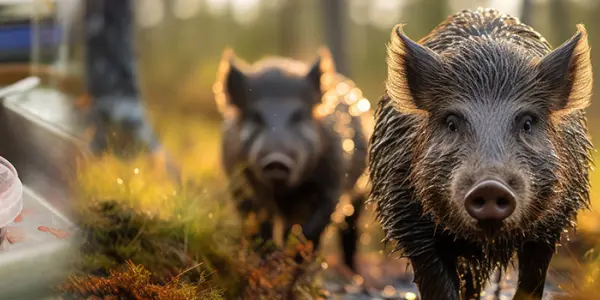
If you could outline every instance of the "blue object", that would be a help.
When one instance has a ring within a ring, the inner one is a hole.
[[[10,60],[8,61],[16,60],[20,61],[26,57],[28,60],[33,44],[33,36],[34,30],[31,21],[20,23],[16,23],[0,24],[0,60],[3,61]],[[38,29],[39,31],[39,45],[41,51],[44,52],[45,48],[49,47],[53,48],[59,45],[62,33],[59,26],[52,24],[40,24]]]

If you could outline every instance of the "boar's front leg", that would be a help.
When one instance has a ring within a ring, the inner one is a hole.
[[[314,207],[313,212],[306,221],[302,225],[302,231],[304,236],[307,240],[312,242],[314,251],[320,246],[320,239],[321,235],[330,222],[331,216],[335,209],[336,202],[332,200],[332,197],[319,197],[319,195],[313,195],[314,198],[307,201],[316,204],[316,207]],[[291,225],[285,229],[286,238],[291,231]],[[301,260],[298,256],[297,261]]]
[[[356,197],[352,200],[352,204],[354,208],[354,212],[352,215],[345,217],[346,224],[346,228],[340,230],[340,235],[342,247],[344,258],[344,262],[353,272],[357,273],[357,265],[355,264],[354,257],[355,256],[358,244],[358,233],[359,235],[358,220],[365,200],[362,195]]]
[[[472,300],[474,299],[477,300],[481,299],[480,295],[482,287],[479,279],[471,270],[469,266],[465,263],[460,263],[458,271],[462,278],[462,281],[464,281],[464,286],[461,292],[461,299]]]
[[[260,238],[259,242],[255,246],[256,250],[258,250],[265,246],[268,242],[272,240],[273,226],[272,220],[269,215],[264,213],[263,209],[256,207],[255,203],[256,201],[250,198],[242,198],[237,204],[237,209],[240,215],[244,234],[247,234],[247,229],[244,228],[244,224],[247,220],[250,214],[254,213],[256,216],[258,224],[258,231],[251,234],[249,237],[253,242]]]
[[[320,239],[321,235],[330,222],[331,216],[335,209],[335,205],[336,201],[329,197],[325,197],[322,201],[317,202],[319,206],[302,227],[306,239],[312,242],[315,250],[317,249],[320,243]]]
[[[518,287],[515,295],[513,299],[518,300],[527,300],[542,299],[546,276],[547,271],[552,257],[555,251],[555,247],[554,243],[545,241],[538,241],[534,242],[529,242],[525,243],[518,253],[519,277]]]
[[[459,300],[459,293],[460,285],[457,270],[456,258],[445,257],[435,252],[427,252],[410,258],[414,274],[414,281],[418,288],[422,300],[437,300],[441,299],[450,300]]]

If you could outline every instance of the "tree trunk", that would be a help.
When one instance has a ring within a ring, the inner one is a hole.
[[[91,151],[97,154],[101,154],[114,147],[113,152],[121,157],[135,155],[141,150],[149,150],[155,153],[162,148],[145,116],[146,112],[140,97],[133,47],[132,23],[133,23],[132,0],[86,0],[84,18],[85,70],[87,90],[92,100],[90,116],[92,125],[96,128],[90,145]]]
[[[530,26],[533,26],[532,21],[532,1],[530,0],[523,0],[521,14],[520,20],[521,22]]]
[[[130,0],[109,1],[101,0],[86,0],[85,7],[84,37],[85,41],[85,72],[88,90],[91,96],[96,100],[116,94],[126,96],[130,96],[132,100],[137,101],[138,89],[132,47],[131,25],[132,21],[132,8]]]
[[[556,40],[555,44],[557,46],[568,40],[575,31],[574,25],[570,21],[570,13],[569,8],[566,4],[564,0],[551,0],[549,6],[550,4],[550,18]]]
[[[295,49],[298,44],[297,41],[298,37],[297,30],[297,23],[298,7],[300,4],[300,0],[285,0],[282,5],[279,16],[278,36],[279,46],[278,46],[281,56],[293,57],[295,53]]]
[[[323,23],[324,27],[326,44],[330,50],[336,66],[336,70],[340,73],[346,76],[350,76],[350,72],[348,62],[346,39],[346,26],[345,22],[346,10],[346,2],[343,0],[321,0],[323,7]]]

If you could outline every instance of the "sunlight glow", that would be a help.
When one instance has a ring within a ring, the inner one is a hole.
[[[401,15],[402,7],[404,7],[406,1],[400,0],[373,0],[369,8],[368,16],[370,23],[379,28],[386,29],[395,24],[399,22]]]
[[[260,13],[261,0],[231,0],[231,7],[233,11],[233,15],[236,21],[242,24],[250,23],[258,18]]]
[[[370,103],[367,99],[363,98],[356,104],[358,110],[362,113],[368,111],[370,108]]]
[[[356,283],[358,285],[362,285],[364,282],[364,278],[361,276],[357,274],[355,275],[354,275],[352,279],[353,279],[354,283]]]
[[[396,290],[393,286],[389,285],[386,285],[383,290],[383,292],[382,294],[387,297],[390,297],[395,295],[396,294]]]
[[[354,149],[355,148],[354,141],[350,139],[345,139],[342,144],[342,147],[344,151],[348,152],[352,152]]]
[[[174,16],[178,18],[183,20],[191,18],[195,16],[200,11],[201,5],[201,0],[175,0],[173,4],[173,12]]]
[[[492,7],[499,10],[500,11],[505,14],[508,14],[513,16],[520,17],[521,15],[522,5],[521,1],[516,1],[496,0],[489,0],[487,6],[488,7]]]
[[[209,12],[217,16],[221,16],[225,14],[226,13],[228,4],[229,4],[230,0],[205,0],[205,4]]]
[[[147,28],[155,26],[160,24],[163,20],[165,15],[165,11],[164,2],[161,0],[145,0],[142,5],[142,1],[134,1],[135,8],[134,11],[137,22],[142,28]]]
[[[368,9],[368,0],[351,0],[349,4],[349,11],[350,17],[356,24],[360,25],[364,25],[368,23],[368,19],[366,18],[365,17],[365,10]]]

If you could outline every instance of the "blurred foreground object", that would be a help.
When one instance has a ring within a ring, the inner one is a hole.
[[[197,288],[196,292],[216,297],[222,293],[224,299],[238,299],[243,295],[242,299],[281,299],[292,288],[311,295],[318,293],[319,285],[315,279],[315,272],[319,270],[319,262],[297,266],[292,259],[298,251],[278,251],[267,257],[262,257],[249,249],[251,244],[240,239],[238,222],[233,207],[219,188],[223,183],[220,178],[209,176],[198,182],[186,181],[180,186],[173,185],[159,176],[146,172],[125,174],[124,170],[132,171],[134,165],[142,170],[149,169],[141,157],[126,161],[107,155],[102,162],[93,161],[82,164],[78,172],[78,207],[76,220],[85,240],[81,248],[81,255],[71,260],[76,268],[75,276],[65,281],[62,291],[70,295],[105,296],[112,291],[100,290],[106,287],[121,288],[123,294],[143,293],[149,289],[161,290],[165,292],[176,292],[172,279],[177,279],[182,285],[191,284]],[[124,278],[123,270],[132,270],[128,261],[134,264],[139,271],[142,267],[150,273],[150,282],[142,277],[133,278],[135,282],[145,281],[153,286],[141,289],[132,282],[124,282],[116,277]],[[294,282],[289,274],[298,269],[304,273]],[[116,185],[114,179],[120,176]],[[206,186],[213,187],[207,191]]]
[[[6,280],[0,281],[1,299],[35,299],[55,293],[51,287],[61,281],[66,274],[65,268],[67,260],[72,257],[73,234],[76,230],[65,216],[54,207],[66,203],[64,194],[59,197],[52,197],[57,195],[56,190],[48,189],[48,185],[53,185],[57,183],[48,179],[62,178],[55,168],[50,167],[55,161],[54,150],[58,150],[63,155],[69,154],[60,147],[60,143],[47,144],[40,136],[47,137],[50,127],[39,122],[30,114],[25,113],[20,107],[20,103],[27,100],[27,95],[41,83],[38,77],[28,77],[18,82],[0,89],[0,137],[3,141],[0,151],[0,155],[11,161],[3,163],[22,183],[18,187],[3,191],[2,201],[4,210],[0,226],[6,238],[1,244],[0,259],[0,276]],[[47,155],[35,155],[30,143],[46,145],[42,150]],[[13,206],[5,206],[7,193],[12,193]],[[1,185],[7,184],[7,177]]]
[[[37,5],[32,1],[14,1],[2,0],[0,3],[0,63],[23,63],[28,62],[33,59],[36,51],[32,51],[34,43],[40,43],[46,46],[40,49],[44,54],[48,54],[59,41],[60,32],[59,28],[47,22],[39,22],[32,25],[32,18],[36,18],[39,20],[46,20],[52,17],[53,11],[52,7],[48,5]],[[31,38],[40,32],[45,37],[42,39]]]
[[[21,182],[18,177],[18,172],[10,162],[4,158],[0,156],[0,235],[0,244],[4,242],[6,237],[6,226],[13,222],[21,212],[23,205],[22,195],[23,193],[23,187]]]
[[[115,1],[95,0],[85,0],[85,9],[84,36],[85,42],[85,73],[88,92],[92,99],[91,110],[91,120],[96,129],[91,142],[91,150],[96,154],[101,154],[112,148],[119,156],[126,156],[137,153],[137,150],[149,150],[154,153],[160,152],[161,146],[154,133],[145,115],[146,111],[141,100],[138,86],[135,59],[133,54],[132,19],[132,6],[130,0]]]

